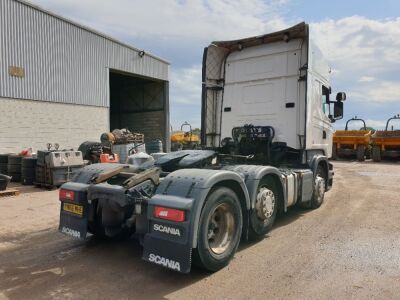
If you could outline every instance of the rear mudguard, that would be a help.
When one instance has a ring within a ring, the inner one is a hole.
[[[60,232],[78,239],[85,239],[87,235],[88,225],[88,219],[92,213],[87,198],[87,192],[89,185],[81,183],[67,182],[61,186],[61,189],[65,189],[74,192],[74,201],[62,201],[60,207],[60,217],[59,230]],[[77,215],[63,210],[64,203],[69,203],[82,206],[83,210],[82,216]]]
[[[91,185],[82,183],[69,182],[62,185],[60,189],[65,189],[74,192],[74,201],[64,200],[61,201],[60,212],[60,218],[59,231],[70,236],[81,239],[85,239],[90,231],[89,222],[95,223],[97,213],[96,208],[101,206],[102,210],[102,214],[101,218],[102,222],[101,226],[106,226],[118,228],[124,226],[125,214],[133,210],[133,204],[126,195],[126,189],[120,186],[112,185],[105,183],[95,185]],[[83,211],[82,217],[68,212],[63,209],[64,203],[68,203],[83,206]],[[95,199],[95,203],[89,199]]]
[[[203,206],[208,194],[213,187],[219,184],[228,183],[234,183],[241,191],[243,196],[239,199],[248,212],[251,206],[249,194],[244,181],[244,178],[237,173],[226,170],[190,169],[182,169],[169,174],[158,187],[156,193],[148,202],[148,211],[147,215],[149,222],[149,231],[144,237],[143,245],[144,249],[143,256],[144,260],[178,271],[186,273],[190,272],[191,264],[191,257],[192,249],[197,246],[197,239],[200,215]],[[159,219],[154,217],[153,212],[155,206],[160,206],[178,209],[185,211],[185,222],[175,222]]]
[[[283,198],[283,210],[286,211],[287,207],[287,194],[285,186],[285,181],[283,180],[282,173],[276,168],[271,166],[249,165],[231,165],[224,167],[224,170],[230,170],[239,174],[245,178],[245,183],[248,190],[251,202],[251,209],[254,209],[256,200],[257,193],[257,189],[259,185],[260,180],[267,175],[272,176],[281,184],[277,187],[280,189],[281,195]]]

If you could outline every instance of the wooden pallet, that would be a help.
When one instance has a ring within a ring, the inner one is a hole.
[[[16,189],[7,189],[3,191],[0,191],[0,197],[16,196],[20,194],[20,191]]]

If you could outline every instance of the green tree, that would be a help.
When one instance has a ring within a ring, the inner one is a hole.
[[[192,131],[192,133],[200,136],[201,132],[201,129],[199,128],[194,128]]]

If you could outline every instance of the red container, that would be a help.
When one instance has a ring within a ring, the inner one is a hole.
[[[119,163],[119,158],[118,154],[101,154],[100,157],[100,162],[103,163]]]

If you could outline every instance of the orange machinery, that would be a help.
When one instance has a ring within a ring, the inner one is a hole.
[[[186,122],[181,125],[181,130],[179,131],[173,131],[171,134],[171,139],[172,147],[174,150],[187,149],[195,149],[200,142],[200,138],[198,134],[193,133],[191,125]],[[189,127],[189,131],[185,131],[183,130],[184,126]]]
[[[372,156],[373,160],[377,162],[381,161],[381,157],[400,157],[400,114],[395,115],[395,116],[388,119],[386,125],[385,130],[380,131],[376,131],[371,137],[372,145]],[[395,130],[394,124],[397,120],[397,129]]]
[[[106,153],[104,153],[100,155],[100,162],[103,163],[119,163],[119,158],[118,154],[114,153],[112,154]]]
[[[332,159],[336,159],[339,157],[343,157],[347,156],[356,155],[358,161],[364,161],[365,159],[370,142],[372,132],[371,130],[367,130],[366,125],[364,120],[354,117],[346,122],[345,130],[337,130],[333,136],[333,140]],[[363,129],[359,130],[348,130],[348,126],[350,122],[354,122],[358,121],[363,123]]]

